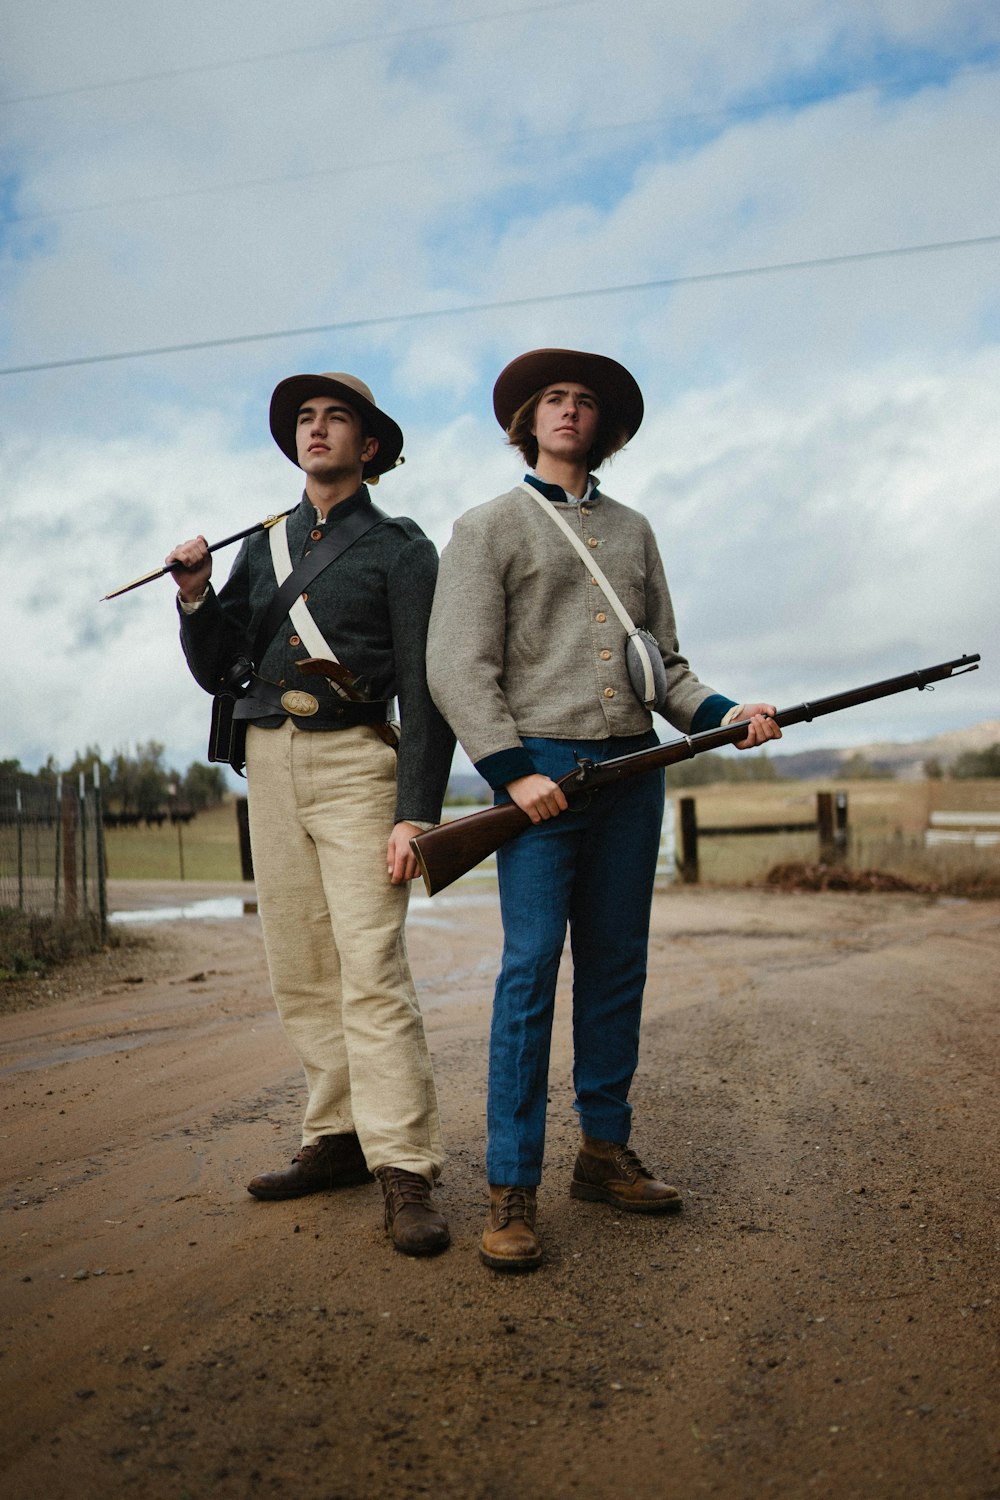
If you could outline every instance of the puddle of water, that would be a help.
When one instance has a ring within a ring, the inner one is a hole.
[[[0,1068],[0,1076],[4,1077],[21,1072],[35,1071],[117,1052],[131,1052],[160,1039],[164,1033],[158,1029],[151,1032],[113,1035],[75,1044],[70,1044],[47,1051],[39,1055],[21,1059]]]
[[[144,924],[167,921],[210,919],[232,919],[256,912],[256,902],[244,902],[243,897],[218,897],[190,903],[182,906],[160,907],[114,912],[109,914],[109,922],[115,924]]]
[[[113,924],[142,924],[186,920],[232,920],[257,912],[256,903],[236,896],[204,899],[179,906],[157,907],[111,912],[108,919]],[[474,907],[490,906],[496,903],[496,890],[492,883],[489,891],[467,892],[429,897],[414,885],[411,894],[408,920],[415,925],[434,926],[451,926],[454,913]]]
[[[407,925],[440,928],[453,928],[461,918],[461,914],[471,909],[496,906],[497,894],[495,886],[489,891],[454,893],[446,895],[440,894],[432,898],[425,894],[422,887],[418,890],[415,882],[412,889],[407,918]]]

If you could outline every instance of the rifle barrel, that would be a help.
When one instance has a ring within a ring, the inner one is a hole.
[[[577,791],[594,790],[618,779],[681,761],[744,738],[750,720],[738,720],[727,726],[709,730],[655,747],[600,763],[584,762],[579,771],[570,774],[560,783]],[[908,690],[933,690],[933,683],[976,670],[981,657],[976,653],[888,679],[779,710],[773,717],[779,727],[784,728]]]
[[[530,825],[530,817],[512,802],[473,813],[414,836],[410,843],[421,869],[428,895],[432,896],[446,888]],[[749,721],[744,720],[604,762],[581,761],[579,767],[559,780],[565,794],[595,791],[617,780],[658,769],[744,738]],[[779,711],[773,718],[782,728],[907,690],[931,688],[935,682],[976,670],[981,657],[977,653]]]

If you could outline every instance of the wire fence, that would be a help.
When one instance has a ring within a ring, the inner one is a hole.
[[[100,785],[96,775],[89,786],[82,772],[74,785],[60,775],[50,781],[17,774],[0,776],[0,911],[61,919],[71,923],[91,923],[103,934],[107,924],[106,871]]]

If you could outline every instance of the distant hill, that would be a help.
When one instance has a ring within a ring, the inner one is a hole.
[[[924,762],[936,759],[946,771],[963,752],[984,750],[1000,742],[1000,720],[995,719],[967,729],[946,732],[924,740],[903,743],[879,742],[842,749],[824,749],[776,754],[772,757],[779,775],[800,779],[823,779],[836,776],[843,765],[855,755],[861,755],[876,768],[890,771],[900,779],[917,779],[922,777]]]

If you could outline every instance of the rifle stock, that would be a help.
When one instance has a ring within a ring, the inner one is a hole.
[[[530,817],[513,803],[504,803],[442,824],[409,840],[418,861],[428,894],[432,896],[449,886],[530,825]],[[604,762],[579,761],[577,769],[558,779],[567,801],[622,779],[671,765],[744,738],[749,721],[744,720]],[[779,711],[773,719],[782,728],[908,690],[930,688],[935,682],[976,669],[981,656],[977,653]]]

